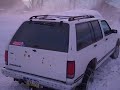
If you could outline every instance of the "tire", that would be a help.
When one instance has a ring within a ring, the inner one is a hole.
[[[29,88],[29,90],[43,90],[45,89],[36,88],[33,87]]]
[[[77,87],[76,88],[75,90],[88,90],[88,85],[90,81],[93,81],[93,78],[95,69],[93,69],[90,67],[88,67],[85,72],[83,79],[81,84]]]
[[[115,50],[111,56],[109,56],[113,59],[117,59],[119,55],[119,46],[118,44],[115,48]]]
[[[53,90],[55,89],[45,88],[35,88],[33,87],[28,90]]]

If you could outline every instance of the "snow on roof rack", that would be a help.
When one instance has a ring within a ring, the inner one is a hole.
[[[68,19],[68,21],[72,21],[77,20],[90,18],[96,18],[94,16],[90,15],[85,15],[81,16],[73,16]]]
[[[34,16],[30,17],[30,19],[28,20],[32,21],[33,19],[46,20],[50,20],[63,19],[68,19],[68,21],[72,21],[77,20],[91,18],[96,18],[92,15],[88,15],[76,16],[70,16],[56,15],[37,15],[39,16]]]
[[[32,16],[30,19],[30,20],[37,19],[42,20],[40,19],[46,20],[50,20],[63,19],[67,19],[71,16],[64,16],[60,15],[62,16],[58,15],[40,15],[36,16]]]

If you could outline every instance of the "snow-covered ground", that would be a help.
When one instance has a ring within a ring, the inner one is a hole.
[[[110,57],[98,70],[96,70],[95,74],[95,78],[93,83],[92,84],[91,86],[90,84],[89,90],[120,90],[120,84],[119,86],[120,80],[120,56],[118,59],[114,60],[113,61]],[[8,42],[11,38],[11,37],[15,32],[21,23],[26,19],[28,19],[29,15],[25,15],[23,18],[22,15],[11,15],[3,14],[1,15],[0,16],[0,43],[1,41],[0,46],[0,70],[4,65],[4,51],[6,46]],[[24,85],[20,85],[16,82],[14,82],[12,78],[6,77],[1,74],[1,71],[0,73],[0,90],[28,90],[28,87]]]
[[[119,58],[115,60],[114,60],[110,58],[106,59],[108,60],[102,64],[98,70],[96,70],[95,74],[94,81],[90,87],[89,86],[89,90],[120,90],[120,84],[119,86],[120,82],[120,55]]]

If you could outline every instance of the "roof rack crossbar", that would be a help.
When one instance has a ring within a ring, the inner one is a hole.
[[[72,21],[77,20],[89,18],[96,18],[94,16],[90,15],[85,15],[81,16],[74,16],[69,18],[68,21]]]
[[[72,21],[77,20],[89,18],[95,18],[95,17],[91,15],[87,15],[77,16],[64,16],[60,15],[62,16],[58,15],[40,15],[36,16],[33,16],[29,19],[31,20],[35,19],[44,20],[50,20],[63,19],[68,19],[68,21]]]

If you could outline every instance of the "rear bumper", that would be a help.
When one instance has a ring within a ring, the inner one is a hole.
[[[68,85],[65,83],[63,83],[61,82],[48,79],[36,76],[27,74],[25,73],[18,72],[13,70],[5,69],[7,68],[2,68],[2,74],[8,77],[10,77],[18,79],[24,80],[24,78],[28,78],[33,80],[37,80],[35,81],[39,82],[39,84],[45,87],[47,87],[59,90],[70,90],[74,87],[75,87],[74,83],[73,85]]]

